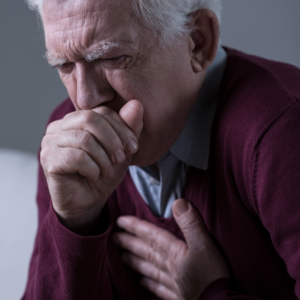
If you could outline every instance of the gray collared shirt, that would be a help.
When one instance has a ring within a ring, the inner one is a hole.
[[[172,205],[176,199],[181,198],[185,184],[188,166],[192,166],[201,169],[206,170],[208,166],[210,145],[210,138],[211,128],[218,101],[222,79],[226,63],[227,55],[224,49],[219,47],[216,58],[208,69],[198,99],[190,113],[184,128],[180,136],[166,154],[158,161],[159,171],[159,177],[149,167],[141,168],[134,166],[129,166],[129,171],[135,185],[140,194],[151,210],[156,216],[168,218],[172,215]]]

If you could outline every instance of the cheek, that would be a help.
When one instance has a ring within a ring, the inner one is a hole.
[[[149,118],[150,117],[155,118],[153,111],[157,110],[167,101],[162,101],[162,99],[167,100],[161,89],[160,84],[156,81],[155,76],[150,76],[145,73],[145,68],[143,73],[138,70],[132,69],[126,69],[124,70],[110,70],[106,72],[107,79],[112,87],[125,101],[129,101],[134,99],[140,101],[144,108],[146,115],[150,114]]]
[[[109,69],[105,71],[107,79],[112,88],[114,89],[116,93],[120,95],[125,101],[129,101],[135,99],[139,101],[142,95],[142,77],[140,76],[135,76],[129,71],[124,69],[120,70],[109,70]]]

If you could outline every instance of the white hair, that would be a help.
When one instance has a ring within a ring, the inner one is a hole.
[[[191,32],[193,28],[188,29],[187,26],[191,20],[191,14],[200,9],[208,9],[214,12],[220,23],[221,19],[222,4],[221,0],[131,0],[137,16],[144,25],[158,34],[162,42],[168,44],[177,39],[185,32]],[[25,0],[31,9],[37,10],[41,13],[42,6],[45,0]]]

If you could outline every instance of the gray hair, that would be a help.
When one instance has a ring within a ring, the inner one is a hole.
[[[191,32],[193,30],[187,28],[187,24],[190,22],[192,13],[200,9],[208,9],[214,12],[218,18],[220,23],[222,6],[221,0],[131,0],[133,3],[133,7],[137,16],[143,24],[158,34],[162,43],[169,44],[175,40],[179,39],[182,34],[187,32]],[[37,10],[41,13],[42,6],[45,0],[25,0],[31,9]]]

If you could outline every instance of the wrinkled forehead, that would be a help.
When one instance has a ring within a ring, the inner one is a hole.
[[[43,20],[52,21],[59,20],[57,19],[72,17],[79,14],[83,13],[89,13],[95,11],[102,11],[107,13],[120,12],[120,9],[129,8],[130,6],[130,0],[123,0],[125,1],[117,0],[44,0],[42,8],[42,14]]]
[[[45,30],[46,44],[47,48],[56,47],[63,44],[68,45],[72,44],[79,48],[87,49],[95,42],[120,40],[118,39],[126,40],[130,43],[137,39],[137,23],[133,8],[130,4],[130,0],[45,0],[42,10],[42,18]]]

